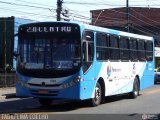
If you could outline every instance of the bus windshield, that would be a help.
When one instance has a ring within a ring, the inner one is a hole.
[[[23,36],[19,46],[20,55],[19,62],[19,67],[21,70],[22,71],[26,71],[26,73],[33,70],[33,71],[37,70],[41,72],[44,71],[55,71],[53,72],[59,71],[70,70],[72,71],[79,68],[81,62],[80,57],[80,40],[73,38],[56,38],[48,37],[44,38],[40,37],[28,37]]]

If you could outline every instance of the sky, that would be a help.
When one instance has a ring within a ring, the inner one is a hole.
[[[8,17],[12,16],[39,21],[54,21],[56,20],[56,16],[57,0],[12,0],[0,0],[0,17]],[[90,14],[90,10],[103,9],[113,8],[118,7],[125,7],[126,5],[126,0],[63,0],[63,11],[67,10],[69,11],[68,15],[70,20],[86,22],[90,22],[91,21]],[[129,2],[129,6],[134,7],[160,7],[160,5],[159,0],[128,0]]]

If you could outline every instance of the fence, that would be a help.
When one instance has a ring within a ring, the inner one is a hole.
[[[10,87],[15,86],[16,81],[17,77],[16,79],[16,74],[14,73],[0,73],[0,87]]]

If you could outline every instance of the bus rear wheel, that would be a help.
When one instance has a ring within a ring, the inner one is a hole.
[[[52,104],[52,99],[47,99],[39,98],[39,103],[43,106],[48,106]]]
[[[91,100],[91,104],[93,107],[98,106],[101,102],[102,96],[102,92],[101,85],[97,82],[95,89],[94,99],[93,97]]]
[[[139,88],[140,90],[139,85],[138,79],[139,78],[135,77],[133,86],[133,90],[130,94],[130,97],[133,99],[137,98],[139,94]]]

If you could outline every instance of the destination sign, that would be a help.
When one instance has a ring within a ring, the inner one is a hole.
[[[58,26],[50,27],[52,26],[48,27],[44,27],[34,26],[31,26],[27,27],[27,28],[26,32],[31,33],[44,33],[57,32],[57,33],[60,32],[68,33],[72,32],[72,27],[70,26]]]

